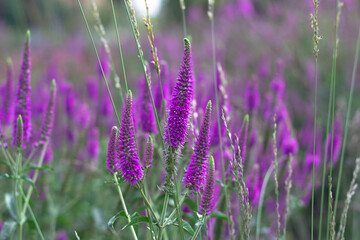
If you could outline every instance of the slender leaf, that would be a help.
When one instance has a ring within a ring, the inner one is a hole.
[[[13,197],[14,196],[8,193],[6,193],[5,196],[5,203],[7,208],[10,213],[11,216],[14,220],[17,219],[16,209],[15,206],[15,202]]]
[[[111,218],[110,219],[108,222],[108,227],[113,231],[115,231],[114,226],[113,226],[115,222],[118,218],[123,217],[126,219],[127,219],[127,218],[126,214],[124,210],[123,210],[119,212]]]
[[[0,240],[9,240],[15,231],[16,229],[17,223],[15,221],[11,220],[5,222],[2,229],[0,233]]]
[[[194,230],[188,222],[184,220],[182,220],[183,222],[183,228],[185,231],[186,232],[190,235],[193,236],[194,234]],[[173,225],[178,227],[178,225],[179,227],[178,222],[175,222]]]
[[[122,228],[121,231],[125,229],[130,226],[132,226],[136,224],[143,223],[147,223],[149,222],[149,218],[146,216],[137,216],[133,218],[132,217],[131,221]]]

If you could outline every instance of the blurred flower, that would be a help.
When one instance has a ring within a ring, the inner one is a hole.
[[[116,152],[116,148],[118,133],[118,128],[115,126],[113,126],[109,140],[108,145],[106,160],[107,166],[107,170],[112,174],[113,174],[119,170],[118,160]]]
[[[199,212],[200,214],[204,214],[209,215],[212,211],[214,207],[215,179],[215,169],[214,158],[210,155],[209,162],[209,166],[207,174],[206,179],[205,185],[201,200]]]
[[[17,128],[17,119],[20,114],[22,116],[24,133],[24,142],[28,142],[30,138],[31,132],[31,83],[30,85],[31,78],[30,74],[31,74],[31,63],[30,40],[30,31],[27,31],[26,39],[25,44],[20,74],[19,77],[17,93],[17,98],[15,112],[15,118],[13,130],[14,134],[12,136],[16,136],[15,132]],[[13,142],[14,140],[15,145],[16,138],[14,137]]]

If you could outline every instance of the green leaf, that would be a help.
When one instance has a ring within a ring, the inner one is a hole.
[[[25,175],[20,175],[22,176],[18,177],[26,182],[28,182],[33,188],[35,192],[35,194],[37,194],[37,190],[34,183],[32,179]]]
[[[26,165],[23,170],[25,172],[29,171],[30,170],[37,170],[52,171],[55,169],[47,165],[40,166],[40,167],[36,165],[29,163],[31,164]]]
[[[216,212],[211,214],[210,213],[209,218],[216,218],[221,220],[228,221],[228,217],[222,212]]]
[[[123,230],[130,226],[141,223],[147,223],[149,222],[149,218],[146,216],[137,216],[133,218],[132,218],[130,222],[124,226],[121,230]]]
[[[11,220],[5,222],[2,229],[0,233],[0,240],[9,240],[15,231],[16,229],[17,223],[15,221]]]
[[[194,235],[194,231],[190,224],[186,221],[184,220],[182,220],[183,224],[183,228],[188,234],[192,236]],[[175,226],[179,227],[179,225],[177,221],[176,223],[172,224]]]
[[[12,194],[6,193],[5,196],[5,202],[6,206],[9,211],[11,216],[14,220],[17,219],[16,208],[15,206],[15,202]]]
[[[112,230],[110,231],[115,231],[114,226],[113,226],[115,222],[118,218],[123,217],[126,219],[127,219],[127,218],[126,214],[124,210],[123,210],[119,212],[111,218],[110,219],[108,222],[108,227]]]

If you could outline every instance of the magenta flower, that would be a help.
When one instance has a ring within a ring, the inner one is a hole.
[[[27,31],[25,46],[23,54],[23,58],[19,77],[17,93],[17,98],[15,112],[15,117],[13,131],[13,136],[16,136],[17,122],[17,118],[20,114],[22,116],[24,133],[24,142],[28,142],[31,134],[31,84],[30,86],[31,74],[30,70],[31,68],[30,43],[30,31]],[[17,139],[14,137],[13,142],[15,144]]]
[[[192,72],[191,53],[191,49],[190,42],[186,37],[184,40],[185,45],[183,59],[178,76],[178,78],[172,94],[172,98],[170,104],[170,108],[167,126],[167,129],[165,129],[165,139],[173,148],[177,148],[185,142],[188,125],[188,119],[190,114],[192,97],[193,90],[192,81]]]
[[[206,178],[206,181],[200,204],[200,214],[205,214],[209,215],[212,211],[214,207],[215,179],[215,167],[214,160],[212,156],[210,156],[209,162],[209,166]]]
[[[46,111],[43,121],[40,131],[40,139],[39,143],[43,145],[47,142],[51,134],[53,127],[54,118],[55,112],[56,90],[56,83],[54,79],[52,82],[51,91]]]
[[[144,159],[144,168],[146,169],[151,167],[152,165],[154,150],[152,137],[150,135],[146,144]]]
[[[209,135],[210,131],[210,118],[212,107],[211,101],[209,101],[207,105],[205,116],[201,128],[200,132],[195,144],[194,151],[192,155],[190,163],[185,173],[183,182],[186,187],[187,188],[196,192],[200,191],[203,185],[205,179],[208,162],[207,162],[210,145],[210,139]]]
[[[108,143],[107,156],[106,154],[107,171],[108,169],[110,173],[113,174],[119,170],[118,160],[116,152],[117,139],[118,135],[118,128],[115,126],[113,126],[111,132],[110,138]]]
[[[136,147],[133,123],[133,111],[132,106],[133,100],[131,91],[129,91],[127,99],[122,117],[121,126],[119,132],[117,147],[120,167],[122,175],[127,182],[135,186],[143,177],[143,172],[138,156],[137,152]]]
[[[10,58],[7,59],[7,64],[6,81],[5,83],[3,97],[4,95],[3,102],[3,107],[1,113],[0,119],[2,124],[4,127],[8,125],[12,120],[13,112],[13,100],[14,96],[13,92],[14,84],[14,74],[12,64],[12,62]]]
[[[141,85],[142,88],[140,92],[141,92],[140,99],[140,125],[142,130],[146,133],[157,133],[156,129],[154,112],[152,107],[150,94],[146,77],[144,76],[142,80]],[[149,77],[150,75],[149,68],[147,65],[147,73]],[[150,86],[151,88],[151,83]]]
[[[251,112],[257,109],[259,105],[260,98],[260,94],[257,81],[257,77],[253,77],[255,78],[253,80],[248,82],[245,94],[245,99],[246,107],[249,112]]]

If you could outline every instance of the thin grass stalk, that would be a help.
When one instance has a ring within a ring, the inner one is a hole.
[[[355,53],[355,57],[353,67],[352,75],[351,84],[348,102],[347,109],[345,124],[344,134],[341,153],[340,160],[339,172],[336,189],[336,193],[334,207],[334,214],[336,217],[336,213],[339,195],[340,191],[342,175],[343,165],[347,139],[348,133],[348,128],[351,110],[354,88],[355,78],[357,70],[358,59],[360,46],[360,28],[359,26],[359,31],[357,41]]]
[[[335,240],[335,217],[333,209],[333,202],[332,185],[332,178],[331,180],[329,176],[329,189],[330,202],[329,207],[330,225],[330,240]]]
[[[106,87],[113,107],[114,112],[116,116],[119,126],[121,125],[121,122],[118,114],[116,108],[111,92],[109,87],[108,82],[106,77],[100,60],[95,44],[92,34],[87,21],[82,5],[80,1],[81,0],[77,0],[77,1],[83,17],[87,30],[93,46],[97,59],[101,70]]]
[[[344,4],[340,1],[342,0],[337,0],[336,3],[336,14],[335,35],[335,45],[333,55],[333,86],[332,107],[332,127],[331,140],[330,169],[329,180],[333,181],[332,180],[333,162],[333,152],[334,132],[334,123],[335,113],[336,85],[336,63],[337,59],[338,41],[339,43],[338,34],[338,28],[340,19],[341,9],[343,5]],[[330,239],[329,238],[330,230],[329,232],[330,224],[330,214],[328,214],[327,222],[327,239]],[[331,201],[330,197],[331,191],[331,189],[329,189],[328,208],[328,213],[330,212]]]
[[[339,230],[337,234],[337,240],[344,240],[345,227],[346,227],[347,214],[350,206],[351,200],[354,195],[358,185],[356,183],[357,177],[359,173],[360,169],[360,158],[357,158],[356,161],[356,166],[353,173],[353,177],[351,182],[350,185],[345,202],[345,204],[341,217],[340,225]]]
[[[128,212],[125,201],[123,197],[120,185],[117,178],[117,173],[113,173],[115,174],[113,175],[118,191],[121,203],[124,210],[129,223],[131,222],[131,217]],[[134,239],[136,240],[138,239],[135,231],[133,226],[130,226],[131,231]]]
[[[158,133],[161,137],[162,134],[161,127],[158,117],[158,116],[153,97],[151,89],[151,83],[148,75],[146,69],[145,62],[143,56],[143,52],[140,43],[139,38],[139,34],[138,29],[135,28],[133,20],[136,21],[135,17],[135,13],[133,9],[131,7],[131,9],[133,13],[130,13],[129,6],[130,0],[124,0],[124,2],[126,9],[127,14],[131,27],[136,44],[140,58],[140,59],[146,79],[151,100],[155,117]],[[161,138],[161,141],[163,149],[165,150],[165,144],[163,138]]]
[[[218,128],[218,133],[220,137],[221,135],[221,121],[220,116],[219,97],[216,78],[216,48],[215,39],[216,41],[215,34],[214,12],[214,1],[216,0],[209,0],[209,4],[208,15],[210,21],[211,27],[212,48],[213,72],[213,81],[215,93],[216,107],[217,122]],[[223,153],[223,144],[221,136],[219,139],[220,149],[221,162],[222,172],[222,181],[225,185],[226,178],[225,177],[225,165]],[[228,217],[229,215],[230,225],[231,225],[232,219],[230,219],[231,214],[230,211],[230,203],[228,194],[226,186],[222,189],[224,190],[225,202],[225,206]],[[233,230],[229,229],[229,233],[232,233],[232,231]],[[232,226],[229,226],[229,228],[232,228]]]
[[[318,57],[319,49],[318,45],[321,38],[319,35],[318,17],[318,13],[319,3],[317,0],[313,0],[314,8],[314,13],[311,17],[311,26],[314,32],[313,39],[314,47],[313,51],[315,60],[315,80],[314,113],[314,121],[313,144],[313,151],[312,174],[312,184],[311,207],[311,240],[313,240],[314,236],[314,212],[315,192],[314,194],[315,188],[315,164],[316,142],[316,136],[317,114],[317,99],[318,77]],[[322,195],[322,200],[323,198],[323,193]],[[320,233],[321,231],[321,226],[320,228]],[[319,214],[322,216],[322,213]],[[326,167],[323,168],[326,169]]]
[[[128,87],[126,75],[124,61],[122,51],[121,44],[120,40],[118,27],[116,15],[114,6],[113,1],[114,0],[111,0],[111,5],[114,21],[116,32],[118,45],[119,51],[121,62],[123,74],[124,80],[126,91],[127,92],[129,91]]]
[[[184,34],[184,38],[188,37],[187,36],[187,32],[186,19],[186,14],[185,12],[186,8],[184,0],[179,0],[181,10],[182,14],[183,30]]]
[[[115,87],[120,89],[119,90],[122,104],[124,101],[124,99],[121,85],[120,81],[120,77],[118,76],[111,52],[106,38],[106,34],[105,29],[101,21],[99,12],[95,0],[92,0],[92,4],[94,12],[94,15],[97,25],[95,25],[95,29],[98,33],[100,37],[101,42],[102,42],[107,54],[109,57],[111,65],[111,69],[113,72],[115,76],[114,77]],[[127,94],[128,90],[126,87],[126,92]],[[114,14],[114,9],[113,12]],[[117,26],[116,29],[117,31]],[[122,59],[122,54],[121,57]]]
[[[289,155],[288,168],[288,176],[285,182],[286,194],[286,212],[284,218],[283,237],[284,240],[286,239],[286,235],[287,219],[290,213],[290,209],[291,199],[290,200],[291,195],[290,194],[292,186],[292,175],[293,171],[292,167],[293,157],[290,153]]]
[[[274,167],[274,175],[275,187],[276,205],[277,223],[277,239],[280,239],[280,222],[279,203],[279,192],[278,173],[278,165],[277,146],[277,139],[276,135],[277,133],[277,129],[276,116],[274,116],[274,122],[273,141],[273,147],[274,159],[273,163]]]
[[[336,0],[336,20],[335,24],[334,43],[332,66],[331,82],[330,91],[328,110],[327,127],[327,132],[330,127],[330,117],[332,112],[332,131],[333,129],[333,123],[334,113],[331,111],[334,111],[336,82],[336,72],[337,52],[339,39],[338,36],[338,29],[342,4],[342,1]],[[327,157],[327,150],[328,146],[326,143],[324,162],[322,185],[321,202],[320,215],[320,219],[319,240],[321,240],[322,228],[323,208],[324,194],[325,180]],[[329,216],[328,214],[327,229],[327,240],[329,236]],[[333,151],[333,133],[331,139],[331,156]],[[332,175],[332,155],[330,161],[331,165],[330,170],[330,175]],[[330,197],[329,195],[328,204],[328,213],[329,211],[329,207]],[[331,108],[332,105],[332,110]]]
[[[244,235],[246,235],[248,240],[249,238],[250,229],[249,227],[251,216],[251,209],[248,203],[248,193],[244,179],[243,168],[243,162],[241,158],[241,151],[238,138],[236,135],[236,143],[238,152],[236,153],[232,138],[225,116],[224,110],[223,108],[222,115],[222,119],[224,123],[226,129],[226,133],[229,140],[233,155],[233,161],[230,161],[230,165],[232,173],[235,178],[237,186],[237,192],[239,196],[239,201],[241,202],[240,207],[241,216],[240,235],[240,239],[244,239]],[[229,220],[231,223],[232,219],[231,211],[229,212],[231,218]]]
[[[43,163],[44,158],[46,151],[48,143],[46,142],[43,146],[42,144],[42,149],[38,164],[37,163],[37,167],[35,170],[34,177],[33,175],[32,181],[35,186],[39,173],[39,170],[41,167]],[[30,185],[25,198],[24,204],[22,208],[21,215],[21,219],[24,219],[29,203],[33,190],[33,185]],[[19,223],[22,225],[25,222],[23,221]]]
[[[273,171],[273,166],[270,166],[265,175],[262,186],[260,194],[259,203],[257,212],[256,225],[256,240],[259,240],[260,238],[261,221],[263,205],[264,205],[265,194],[267,187],[267,185],[270,179],[271,175]]]

